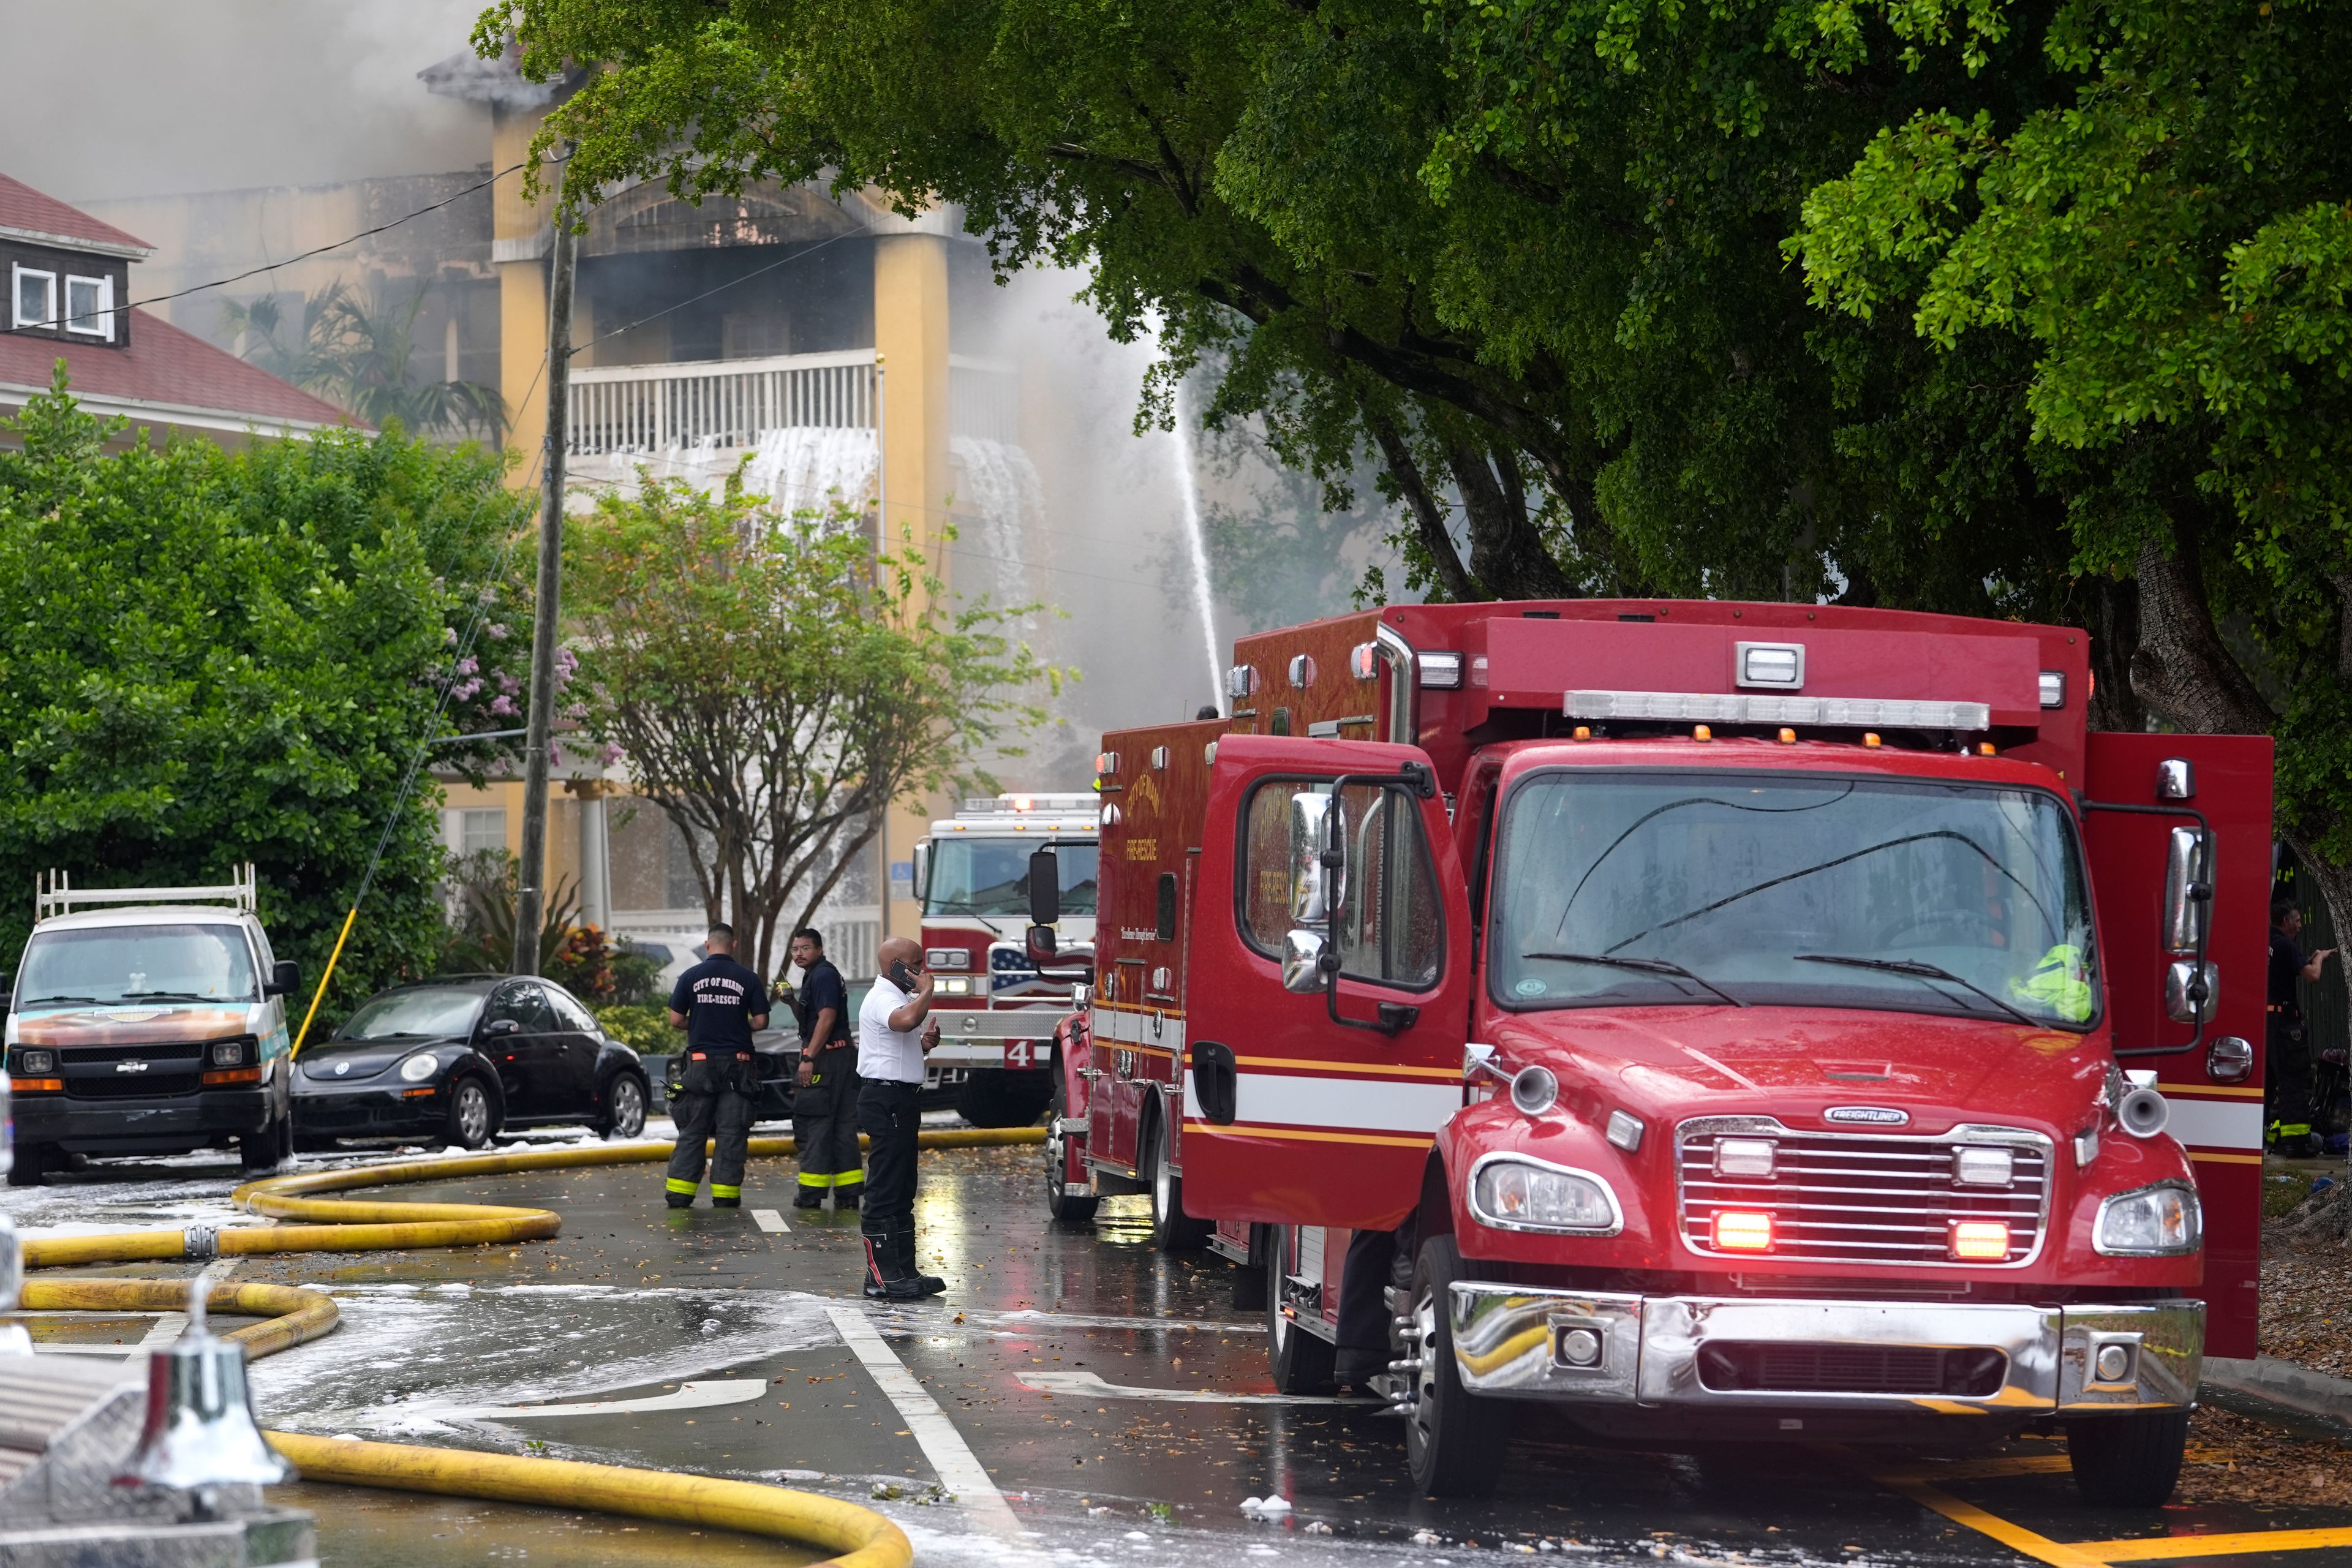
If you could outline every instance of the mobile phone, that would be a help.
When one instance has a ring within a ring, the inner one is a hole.
[[[909,965],[903,959],[892,962],[889,972],[889,977],[895,985],[902,991],[912,991],[916,984],[916,978]]]

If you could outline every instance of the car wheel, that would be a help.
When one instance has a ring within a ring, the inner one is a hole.
[[[285,1152],[290,1152],[290,1119],[276,1119],[252,1132],[241,1135],[238,1140],[241,1166],[247,1175],[274,1172],[283,1161]]]
[[[1451,1287],[1465,1272],[1454,1237],[1432,1237],[1419,1250],[1408,1292],[1409,1308],[1399,1326],[1401,1372],[1409,1381],[1412,1397],[1405,1413],[1408,1466],[1415,1484],[1432,1498],[1476,1498],[1490,1495],[1497,1482],[1509,1436],[1509,1406],[1495,1401],[1479,1399],[1462,1386],[1454,1353],[1447,1305]]]
[[[7,1176],[7,1184],[14,1186],[37,1186],[42,1184],[45,1174],[57,1164],[55,1153],[48,1146],[37,1144],[18,1144],[14,1148],[12,1165]]]
[[[1046,1206],[1052,1221],[1075,1226],[1093,1221],[1099,1204],[1099,1195],[1090,1191],[1071,1194],[1071,1144],[1059,1127],[1066,1114],[1066,1093],[1057,1072],[1049,1108],[1051,1113],[1045,1142],[1044,1173]]]
[[[2188,1411],[2159,1411],[2111,1415],[2065,1422],[2067,1447],[2078,1491],[2086,1502],[2104,1507],[2158,1508],[2170,1499],[2182,1466],[2189,1421]]]
[[[1156,1249],[1165,1252],[1192,1251],[1203,1246],[1213,1225],[1185,1214],[1182,1205],[1182,1178],[1169,1162],[1168,1150],[1169,1134],[1164,1116],[1153,1116],[1150,1121],[1145,1155],[1145,1179],[1151,1200],[1152,1238]]]
[[[446,1135],[447,1142],[471,1150],[487,1148],[496,1129],[497,1118],[488,1092],[479,1079],[469,1077],[460,1079],[452,1091],[446,1118]]]
[[[646,1125],[647,1110],[647,1091],[644,1081],[633,1074],[625,1072],[615,1078],[609,1089],[607,1114],[598,1130],[605,1138],[634,1139],[642,1133]]]
[[[1271,1226],[1266,1267],[1267,1287],[1265,1293],[1270,1373],[1278,1394],[1306,1395],[1329,1394],[1334,1383],[1335,1346],[1303,1327],[1284,1312],[1284,1283],[1292,1227]]]

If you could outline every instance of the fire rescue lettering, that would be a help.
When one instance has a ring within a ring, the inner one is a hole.
[[[1129,861],[1148,862],[1157,860],[1159,854],[1156,838],[1129,838],[1125,845],[1125,857]]]

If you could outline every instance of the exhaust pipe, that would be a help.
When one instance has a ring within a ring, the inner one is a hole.
[[[2164,1131],[2169,1118],[2168,1102],[2157,1089],[2146,1087],[2136,1087],[2122,1096],[2116,1107],[2117,1119],[2124,1131],[2137,1138],[2152,1138]]]

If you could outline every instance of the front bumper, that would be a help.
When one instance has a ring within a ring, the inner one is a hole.
[[[87,1099],[50,1092],[18,1094],[12,1102],[15,1133],[18,1144],[55,1144],[75,1152],[154,1152],[195,1148],[219,1137],[256,1131],[268,1122],[274,1096],[269,1087],[238,1085],[164,1097]]]
[[[431,1093],[409,1097],[402,1091],[419,1086],[338,1088],[331,1089],[298,1085],[291,1098],[292,1117],[297,1134],[363,1137],[427,1131],[440,1126],[446,1116],[445,1086],[436,1083]]]
[[[1795,1409],[2082,1415],[2189,1406],[2200,1378],[2204,1303],[2194,1301],[2051,1307],[2008,1304],[1643,1296],[1461,1281],[1453,1285],[1450,1315],[1454,1358],[1464,1387],[1482,1394],[1657,1408]],[[2101,1375],[2101,1352],[2123,1346],[2121,1375]],[[1597,1340],[1600,1354],[1585,1366],[1573,1362]]]

